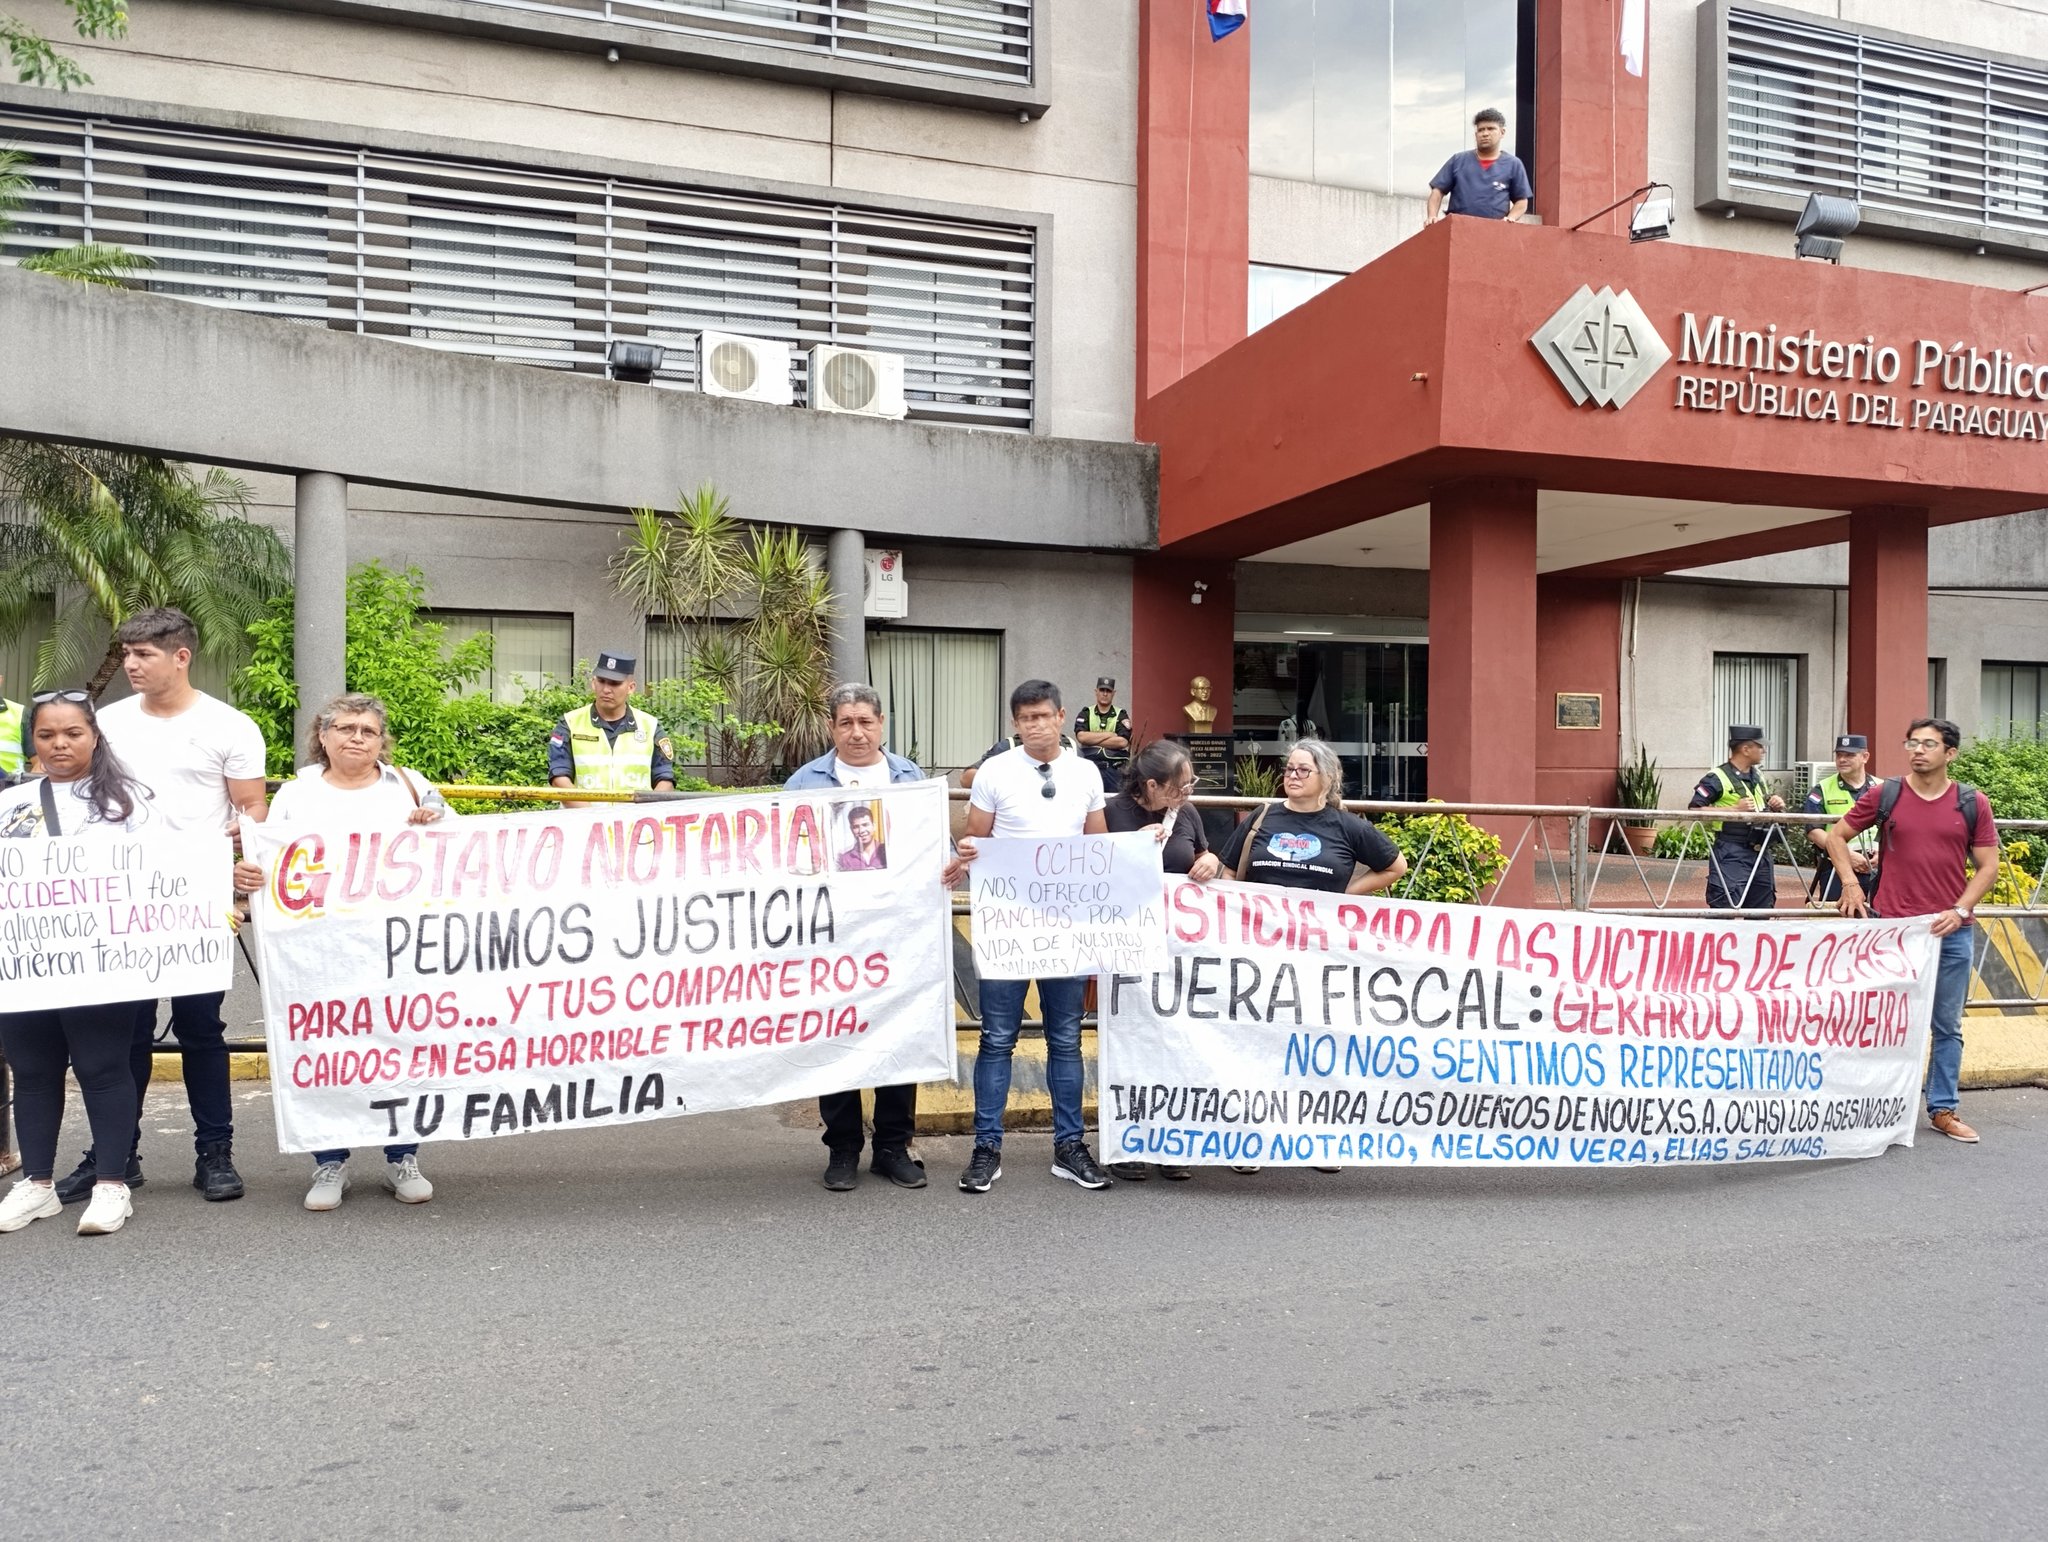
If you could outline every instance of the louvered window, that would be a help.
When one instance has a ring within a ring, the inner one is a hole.
[[[1746,191],[1802,198],[1811,191],[1854,197],[1871,228],[1921,232],[1946,227],[1980,228],[1987,236],[2048,237],[2048,67],[1854,28],[1818,18],[1729,6],[1703,12],[1703,40],[1723,49],[1720,102],[1703,95],[1703,109],[1718,115],[1726,168],[1720,199],[1740,205]]]
[[[0,254],[9,260],[85,240],[149,253],[148,288],[190,300],[481,356],[601,375],[614,338],[651,339],[668,350],[657,385],[696,385],[695,333],[707,328],[787,341],[796,348],[800,401],[804,349],[824,341],[902,354],[912,419],[1028,431],[1034,410],[1036,238],[1032,228],[872,209],[122,121],[0,110],[0,142],[27,154],[31,191]]]

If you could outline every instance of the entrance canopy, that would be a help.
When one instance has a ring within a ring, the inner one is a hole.
[[[1183,556],[1250,557],[1432,503],[1432,490],[1465,479],[1515,479],[1554,494],[1673,500],[1701,512],[1647,544],[1627,519],[1610,519],[1614,539],[1577,543],[1575,572],[1653,572],[1843,540],[1849,509],[1922,506],[1933,523],[2005,514],[2048,505],[2048,297],[1701,247],[1452,217],[1428,229],[1177,382],[1146,404],[1142,430],[1161,447],[1160,537],[1166,551]],[[1581,526],[1598,526],[1597,506],[1581,502]],[[1750,505],[1739,517],[1714,505]]]

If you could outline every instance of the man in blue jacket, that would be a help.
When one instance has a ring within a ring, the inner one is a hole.
[[[913,761],[886,751],[883,710],[878,693],[866,683],[843,683],[828,694],[833,748],[795,771],[784,785],[788,791],[875,787],[925,780],[925,774]],[[917,1089],[914,1083],[875,1089],[874,1144],[869,1170],[904,1188],[925,1188],[926,1174],[907,1152],[913,1133]],[[861,1091],[854,1089],[820,1096],[819,1106],[825,1129],[823,1140],[830,1154],[823,1180],[826,1189],[841,1192],[855,1188],[864,1135]]]

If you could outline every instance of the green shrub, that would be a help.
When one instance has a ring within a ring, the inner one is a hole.
[[[1462,815],[1446,813],[1437,815],[1387,816],[1376,821],[1408,860],[1409,871],[1393,890],[1404,898],[1451,903],[1473,903],[1506,869],[1508,862],[1500,839],[1492,833],[1477,826]]]
[[[1705,858],[1712,839],[1701,823],[1680,823],[1663,826],[1656,834],[1652,853],[1655,857],[1668,859],[1693,858]]]
[[[444,627],[419,615],[427,594],[424,576],[414,567],[396,572],[374,562],[354,568],[347,579],[346,688],[377,695],[388,707],[396,761],[438,783],[546,787],[547,740],[557,719],[591,699],[583,689],[550,678],[536,684],[521,703],[500,702],[489,696],[453,694],[490,668],[494,640],[486,632],[446,650]],[[302,759],[302,747],[293,744],[293,720],[298,703],[294,674],[292,598],[288,595],[273,603],[267,616],[249,627],[254,646],[251,661],[234,679],[234,700],[264,731],[271,777],[290,777]],[[664,725],[680,760],[701,760],[707,725],[717,719],[725,698],[715,685],[699,680],[654,681],[635,698]],[[542,802],[465,800],[456,805],[465,811],[552,806]],[[774,732],[772,725],[740,724],[742,733]],[[707,788],[703,779],[679,777],[678,787]]]
[[[1987,795],[1998,817],[2021,819],[2048,819],[2048,744],[2027,740],[1982,740],[1972,743],[1952,764],[1950,774],[1954,779],[1974,785]]]

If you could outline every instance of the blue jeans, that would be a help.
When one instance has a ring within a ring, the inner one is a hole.
[[[1963,1046],[1960,1022],[1971,973],[1973,927],[1966,926],[1940,939],[1939,969],[1932,1016],[1932,1048],[1926,1082],[1926,1104],[1929,1114],[1958,1107],[1959,1077]]]
[[[388,1145],[383,1149],[387,1162],[396,1162],[405,1157],[415,1155],[419,1148],[417,1143]],[[351,1153],[346,1149],[313,1152],[313,1160],[317,1166],[333,1162],[345,1162]]]
[[[1084,976],[1027,981],[983,979],[980,983],[981,1030],[974,1074],[975,1104],[974,1139],[977,1146],[1000,1147],[1012,1071],[1012,1058],[1019,1034],[1027,987],[1037,984],[1048,1051],[1047,1082],[1052,1102],[1055,1146],[1083,1138],[1082,1101],[1084,1075],[1080,1049],[1081,1025],[1086,983]]]

